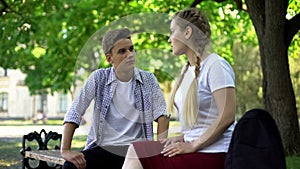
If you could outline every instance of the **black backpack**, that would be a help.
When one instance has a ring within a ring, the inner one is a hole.
[[[246,112],[238,122],[235,127],[231,140],[227,156],[225,162],[225,169],[286,169],[286,164],[284,151],[280,135],[278,129],[274,120],[270,114],[267,111],[259,109],[253,109]]]

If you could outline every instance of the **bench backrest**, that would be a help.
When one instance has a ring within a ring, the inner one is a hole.
[[[43,128],[39,133],[35,131],[23,136],[22,141],[22,148],[20,151],[23,157],[22,161],[23,165],[23,168],[33,169],[37,169],[42,168],[40,169],[51,168],[56,168],[56,165],[52,166],[50,166],[46,163],[48,162],[40,161],[38,166],[36,167],[32,167],[29,162],[29,158],[25,158],[25,151],[30,151],[33,149],[26,143],[30,142],[34,142],[34,140],[37,144],[37,150],[48,150],[48,144],[50,140],[54,140],[55,142],[55,146],[54,144],[53,149],[59,150],[60,148],[61,141],[62,137],[62,134],[59,134],[56,132],[49,131],[48,134]]]
[[[58,140],[57,145],[55,145],[55,149],[60,149],[61,140],[62,136],[62,134],[59,134],[56,132],[49,131],[48,133],[43,129],[39,132],[41,133],[38,133],[35,131],[23,136],[22,143],[22,148],[25,149],[29,147],[26,147],[26,142],[29,141],[31,141],[30,142],[35,140],[38,144],[38,150],[48,150],[48,142],[51,140]]]

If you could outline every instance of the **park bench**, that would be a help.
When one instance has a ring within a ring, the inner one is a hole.
[[[54,169],[61,168],[63,164],[66,161],[61,157],[60,150],[60,146],[62,135],[55,132],[50,131],[47,133],[43,128],[39,133],[35,131],[23,136],[22,141],[22,150],[21,148],[20,152],[22,155],[22,168],[25,169],[25,168],[30,169]],[[47,144],[50,142],[54,142],[53,145],[52,149],[49,149],[49,145]],[[37,146],[36,151],[31,148],[35,146]]]

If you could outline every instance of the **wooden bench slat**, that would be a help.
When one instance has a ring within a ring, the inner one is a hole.
[[[35,159],[44,161],[49,162],[55,163],[61,165],[63,165],[65,161],[61,156],[60,151],[61,150],[38,150],[34,151],[25,151],[25,158],[33,158]]]

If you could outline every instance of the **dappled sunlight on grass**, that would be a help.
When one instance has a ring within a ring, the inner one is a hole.
[[[8,168],[18,168],[15,166],[21,166],[21,161],[22,157],[20,153],[21,145],[20,139],[7,139],[4,141],[0,141],[0,167],[1,169]]]
[[[82,150],[85,146],[86,142],[86,137],[88,136],[74,136],[74,138],[72,142],[72,150],[76,150],[78,151]]]
[[[10,167],[14,166],[19,165],[20,161],[14,160],[10,160],[0,159],[0,167],[3,169],[5,167]]]

